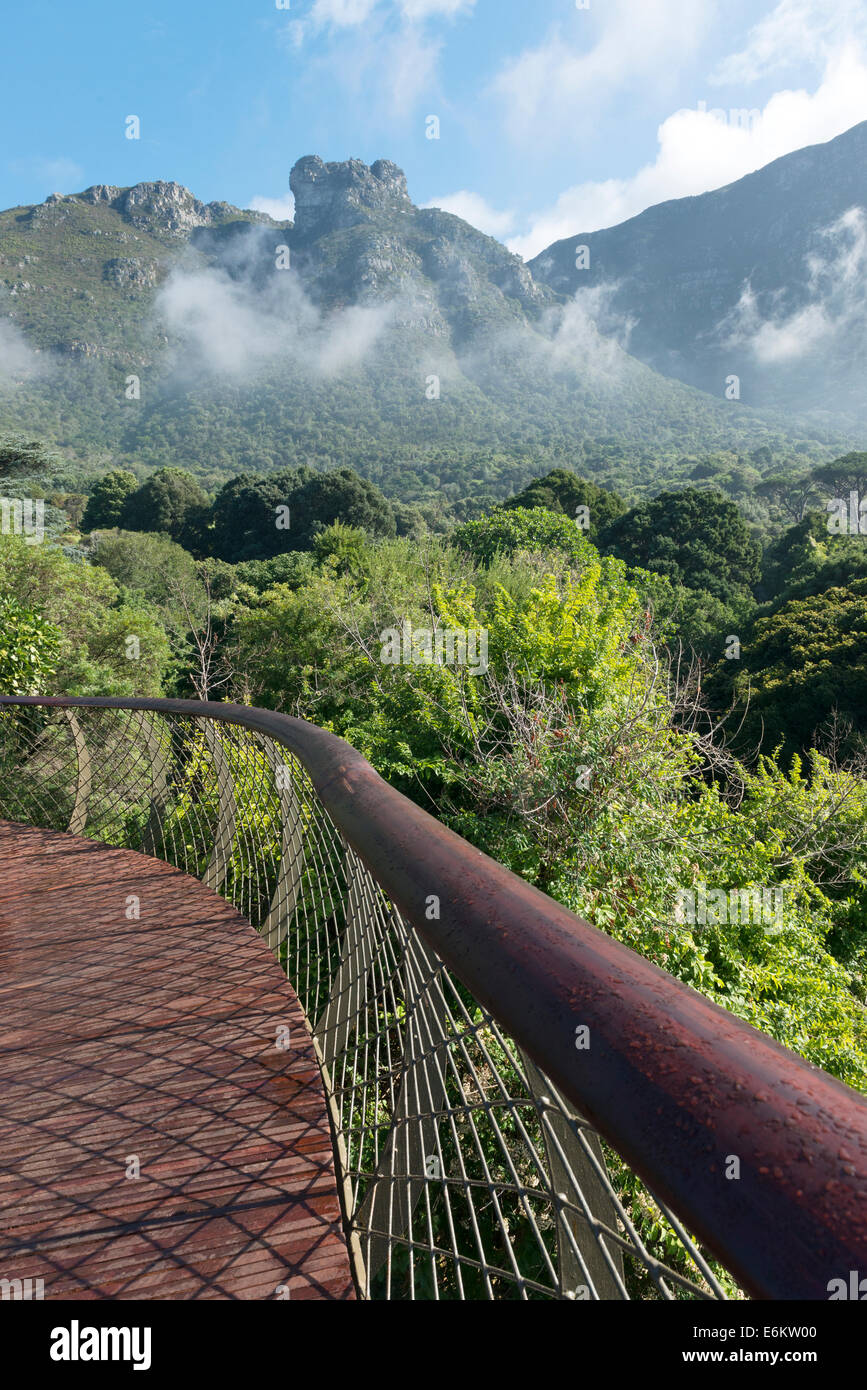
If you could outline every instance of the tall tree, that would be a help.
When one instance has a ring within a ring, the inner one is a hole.
[[[129,470],[117,469],[105,474],[95,485],[88,500],[81,522],[81,529],[85,532],[103,528],[112,528],[118,526],[125,502],[139,487],[138,479]]]
[[[213,506],[213,548],[218,557],[231,562],[268,558],[287,551],[310,551],[319,531],[337,521],[379,537],[395,535],[394,510],[379,489],[347,467],[323,474],[303,466],[266,475],[234,477],[220,491]]]
[[[829,464],[822,465],[814,470],[812,476],[818,488],[823,490],[826,496],[847,499],[851,491],[857,492],[862,499],[867,495],[867,452],[853,451]]]
[[[39,441],[30,441],[20,436],[8,436],[0,439],[0,478],[24,474],[37,474],[45,472],[57,461],[57,456],[53,454]]]
[[[618,494],[608,491],[568,470],[556,469],[532,482],[521,492],[507,500],[502,506],[506,509],[532,509],[541,507],[576,520],[582,515],[579,509],[586,508],[589,522],[587,533],[591,540],[595,540],[603,530],[626,511],[626,504]]]
[[[727,604],[749,594],[759,575],[760,546],[752,537],[737,506],[716,491],[687,488],[681,491],[667,491],[627,512],[608,527],[602,538],[603,549],[625,560],[627,564],[667,575],[673,582],[704,591]]]
[[[186,469],[167,467],[156,471],[136,491],[129,494],[122,505],[118,522],[123,529],[167,534],[181,545],[192,550],[199,549],[201,534],[210,513],[209,499],[195,478]]]
[[[797,524],[803,520],[808,508],[815,503],[818,487],[815,474],[801,475],[796,477],[783,473],[774,473],[763,479],[755,488],[756,494],[776,504]]]

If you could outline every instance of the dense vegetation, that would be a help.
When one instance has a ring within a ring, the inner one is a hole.
[[[28,441],[12,440],[0,454],[7,480],[42,490],[67,525],[66,534],[31,545],[25,536],[0,536],[3,618],[0,682],[6,692],[175,693],[241,698],[303,715],[351,740],[391,782],[515,871],[697,988],[853,1085],[867,1089],[867,837],[863,691],[867,665],[867,576],[861,535],[834,533],[816,503],[859,476],[867,456],[851,456],[807,482],[780,482],[761,525],[718,490],[716,472],[635,505],[566,470],[556,470],[498,507],[430,511],[393,502],[348,468],[322,475],[305,467],[234,478],[209,497],[186,471],[169,467],[141,479],[115,468],[90,484],[89,496],[61,489],[63,463]],[[674,919],[676,893],[702,882],[719,889],[782,888],[785,912],[774,926],[725,922],[691,927]],[[384,633],[408,620],[415,629],[485,630],[488,665],[474,669],[427,659],[392,666],[382,660]],[[785,516],[797,483],[803,499]]]

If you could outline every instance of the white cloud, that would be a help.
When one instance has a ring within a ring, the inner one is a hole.
[[[284,41],[297,51],[309,40],[327,31],[327,42],[312,50],[304,72],[312,94],[323,81],[338,84],[344,117],[349,100],[358,123],[406,122],[424,97],[435,89],[444,40],[434,36],[421,20],[435,11],[418,9],[419,22],[414,22],[407,10],[365,0],[319,0],[307,20],[292,21],[283,31]]]
[[[30,347],[20,329],[8,317],[0,317],[0,389],[16,385],[33,376],[41,374],[45,369],[45,364],[40,362],[38,356]]]
[[[315,358],[316,370],[325,375],[336,374],[360,362],[370,353],[393,318],[396,311],[393,303],[367,306],[349,306],[322,322]]]
[[[362,96],[365,100],[372,87],[380,86],[391,117],[402,121],[407,119],[418,104],[422,93],[434,87],[443,43],[433,39],[421,27],[406,26],[390,37],[383,37],[368,45],[365,65],[366,77]]]
[[[536,215],[527,234],[509,240],[510,248],[528,258],[562,238],[617,224],[664,200],[701,193],[727,184],[802,146],[825,142],[867,118],[867,60],[853,44],[829,59],[823,78],[813,94],[803,89],[776,92],[746,128],[727,115],[725,121],[711,111],[681,110],[669,117],[658,129],[659,149],[656,160],[630,178],[582,183],[564,192],[553,206]]]
[[[601,108],[621,99],[626,89],[632,98],[638,81],[647,90],[657,82],[668,83],[681,67],[693,57],[706,36],[717,7],[717,0],[654,0],[653,5],[632,0],[608,0],[604,5],[576,14],[568,34],[562,25],[553,26],[541,44],[510,60],[493,81],[492,91],[503,102],[505,127],[515,143],[530,144],[541,140],[549,144],[556,130],[568,134],[583,120],[598,119]]]
[[[556,319],[552,316],[548,322],[553,331],[546,345],[546,353],[551,367],[556,370],[572,368],[597,380],[602,377],[612,380],[619,379],[629,362],[616,336],[601,336],[596,316],[603,311],[603,302],[606,290],[575,295],[563,309],[558,311]]]
[[[613,332],[600,328],[596,317],[609,318],[606,304],[607,292],[603,290],[576,295],[564,305],[554,307],[543,315],[538,332],[513,324],[487,336],[459,354],[459,363],[464,374],[476,383],[495,378],[501,382],[505,363],[511,363],[516,374],[534,383],[534,388],[544,390],[548,373],[558,387],[578,377],[596,390],[621,390],[633,373],[645,370],[623,350],[620,339],[628,334],[629,325],[621,319]]]
[[[325,376],[343,371],[364,358],[395,319],[398,301],[383,304],[351,306],[325,314],[314,306],[291,271],[275,271],[265,280],[242,272],[261,268],[264,249],[271,242],[254,229],[249,233],[245,248],[235,246],[228,268],[177,269],[162,286],[155,302],[155,316],[176,345],[175,374],[192,378],[226,377],[240,382],[253,379],[260,373],[284,365]],[[0,338],[0,362],[2,366],[2,342]]]
[[[431,36],[430,21],[454,19],[473,10],[477,0],[316,0],[306,20],[292,20],[283,31],[286,42],[296,50],[325,31],[331,42],[314,58],[315,67],[337,79],[344,94],[351,93],[368,122],[373,118],[406,121],[425,93],[431,93],[436,86],[443,39]]]
[[[314,25],[330,25],[334,27],[349,27],[367,22],[377,5],[377,0],[316,0],[309,16]]]
[[[476,0],[401,0],[399,8],[404,18],[415,22],[438,16],[450,17],[473,10]]]
[[[17,174],[27,177],[35,176],[44,186],[46,194],[53,192],[67,194],[83,188],[84,170],[81,165],[71,159],[62,156],[51,158],[19,159],[10,161],[9,168]]]
[[[392,14],[411,23],[423,22],[428,19],[440,17],[450,18],[473,9],[476,0],[316,0],[308,18],[314,27],[348,28],[364,24],[376,13],[382,16]]]
[[[462,190],[453,194],[433,199],[422,206],[430,208],[438,208],[458,216],[480,230],[494,237],[502,238],[514,227],[515,215],[513,211],[497,211],[480,195],[471,191]]]
[[[842,47],[855,41],[867,45],[867,6],[861,0],[781,0],[776,7],[752,28],[743,49],[726,57],[717,67],[709,80],[718,84],[737,84],[748,83],[770,74],[801,63],[824,63]]]
[[[720,326],[719,336],[725,346],[747,346],[761,365],[768,366],[791,362],[810,356],[819,347],[827,348],[835,340],[847,341],[856,325],[863,328],[867,311],[867,214],[863,208],[854,207],[822,232],[829,248],[825,254],[814,254],[807,259],[806,302],[788,312],[772,304],[763,312],[750,283],[744,286],[738,305]]]
[[[251,210],[263,212],[270,216],[274,221],[285,221],[294,219],[295,204],[294,195],[287,193],[281,197],[275,198],[257,195],[250,202],[249,206]]]

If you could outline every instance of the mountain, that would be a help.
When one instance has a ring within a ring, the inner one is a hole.
[[[728,375],[740,376],[742,400],[762,408],[774,408],[862,427],[867,423],[867,398],[863,365],[867,340],[867,121],[827,143],[800,149],[719,190],[660,204],[615,227],[558,241],[528,263],[535,279],[560,292],[593,302],[595,322],[611,331],[619,329],[632,354],[657,371],[710,392],[721,393]],[[587,268],[578,269],[576,261],[590,258]],[[579,245],[588,248],[584,256],[575,256]]]
[[[297,202],[294,224],[219,202],[204,204],[176,182],[152,182],[125,189],[101,185],[0,214],[0,426],[53,440],[66,449],[124,463],[185,465],[213,486],[232,473],[307,463],[323,468],[348,464],[404,500],[511,493],[549,466],[570,465],[632,492],[684,477],[699,454],[792,449],[822,457],[841,440],[830,427],[801,428],[659,375],[598,329],[584,307],[544,281],[504,246],[447,212],[413,206],[403,172],[388,160],[327,163],[312,155],[296,162],[289,181]]]

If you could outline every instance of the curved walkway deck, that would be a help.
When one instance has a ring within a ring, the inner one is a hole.
[[[340,1216],[324,1091],[300,1005],[263,941],[234,909],[200,883],[159,861],[76,837],[0,822],[0,1280],[43,1280],[45,1299],[346,1299],[354,1296]],[[289,1048],[276,1045],[281,1029],[288,1029]]]

